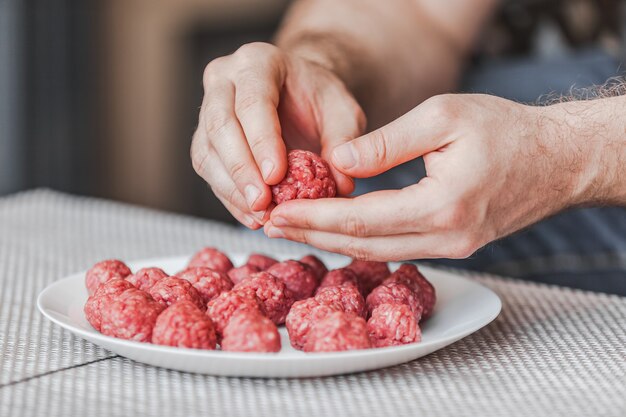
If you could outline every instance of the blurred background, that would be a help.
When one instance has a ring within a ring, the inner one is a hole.
[[[280,0],[0,0],[0,195],[37,187],[47,187],[76,194],[95,196],[228,221],[233,221],[190,166],[189,149],[203,92],[201,82],[203,68],[212,58],[232,52],[243,43],[270,39],[290,1]],[[527,100],[532,101],[545,92],[566,92],[571,85],[583,86],[603,81],[621,69],[624,19],[622,2],[617,0],[518,0],[503,1],[494,19],[487,27],[472,59],[466,78],[472,86],[480,85],[481,78],[501,79],[501,88],[491,93],[507,96],[507,85],[540,76],[531,70],[531,63],[539,61],[564,74],[558,81],[549,81],[538,90],[529,90]],[[586,66],[585,78],[581,79],[576,62]]]

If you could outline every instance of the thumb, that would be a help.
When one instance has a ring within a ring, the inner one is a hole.
[[[430,127],[430,122],[420,119],[418,112],[420,108],[416,108],[405,115],[378,129],[334,148],[330,160],[333,166],[345,174],[357,178],[365,178],[377,175],[403,163],[421,156],[444,145],[442,132]]]

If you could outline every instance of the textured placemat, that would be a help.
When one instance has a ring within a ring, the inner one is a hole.
[[[72,197],[42,189],[0,199],[0,416],[82,416],[86,415],[121,416],[280,416],[363,416],[404,415],[469,416],[626,416],[626,298],[526,283],[493,277],[473,275],[475,279],[497,292],[504,302],[503,312],[493,324],[453,345],[416,361],[387,369],[337,377],[300,379],[258,379],[215,377],[165,370],[130,361],[75,337],[44,319],[35,308],[36,295],[50,282],[111,256],[128,260],[189,253],[208,243],[230,250],[249,250],[309,252],[308,248],[207,221],[93,199]]]

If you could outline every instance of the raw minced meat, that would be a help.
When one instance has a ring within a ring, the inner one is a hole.
[[[294,260],[288,260],[283,262],[277,263],[268,268],[266,272],[281,280],[292,293],[296,301],[312,296],[318,284],[318,281],[313,270],[307,265]]]
[[[126,264],[119,260],[113,259],[105,260],[97,263],[87,271],[85,278],[85,282],[89,295],[94,294],[100,285],[110,280],[118,278],[119,279],[123,279],[130,275],[131,271]]]
[[[206,313],[212,321],[215,327],[216,332],[219,339],[223,334],[224,329],[234,314],[244,311],[257,311],[262,314],[266,314],[263,305],[256,295],[255,291],[251,289],[234,290],[223,293],[219,296],[208,303]]]
[[[125,291],[134,287],[131,283],[124,279],[115,278],[108,281],[99,286],[95,293],[89,297],[84,307],[85,316],[88,321],[96,330],[101,331],[101,309],[103,305],[111,303]]]
[[[333,286],[340,286],[348,283],[354,285],[359,286],[359,282],[356,274],[352,270],[345,268],[341,268],[330,271],[325,275],[320,284],[317,290],[318,292],[323,288]]]
[[[166,272],[159,268],[155,267],[151,267],[147,268],[143,268],[137,271],[136,273],[129,276],[126,279],[130,282],[136,287],[143,291],[149,292],[152,287],[160,280],[168,276]]]
[[[422,275],[414,264],[403,264],[383,282],[397,282],[405,284],[421,297],[422,304],[423,308],[422,319],[425,319],[431,316],[436,302],[436,293],[434,288],[430,282]]]
[[[184,300],[190,301],[198,307],[202,311],[206,311],[206,305],[199,293],[192,285],[189,281],[175,277],[165,277],[160,280],[150,289],[149,293],[154,299],[165,307],[167,307],[177,302]]]
[[[281,348],[281,342],[279,333],[277,327],[270,319],[255,311],[237,312],[225,327],[221,347],[225,351],[250,352],[278,352]]]
[[[385,304],[404,304],[408,306],[414,314],[419,323],[423,311],[422,300],[419,294],[415,293],[409,286],[399,282],[387,282],[375,288],[368,296],[366,300],[366,305],[367,309],[370,314],[378,305]]]
[[[180,272],[175,277],[189,281],[196,290],[197,290],[205,304],[218,296],[223,292],[231,290],[233,286],[233,283],[225,273],[218,272],[206,267],[192,267]]]
[[[294,301],[294,296],[282,281],[267,272],[262,271],[241,282],[234,287],[235,290],[244,290],[249,289],[253,290],[263,305],[268,318],[278,325],[283,324],[285,320],[286,316]]]
[[[387,263],[383,262],[354,260],[346,268],[350,269],[356,273],[359,281],[359,287],[362,291],[364,296],[367,296],[371,290],[383,282],[383,280],[389,276],[390,272]]]
[[[219,272],[226,273],[234,267],[230,259],[222,252],[212,247],[205,247],[193,255],[187,267],[207,267]]]
[[[367,329],[373,347],[381,347],[394,346],[417,342],[421,341],[421,332],[413,311],[406,304],[381,304],[373,310],[370,318],[367,323]]]
[[[319,156],[312,152],[303,150],[291,150],[288,155],[288,167],[286,175],[281,182],[276,185],[272,186],[273,201],[277,204],[290,200],[297,199],[313,199],[331,197],[336,196],[336,184],[329,167],[328,163]]]
[[[258,267],[249,264],[245,264],[239,267],[234,268],[228,271],[228,276],[233,284],[237,284],[242,281],[248,278],[253,274],[262,271]]]
[[[320,289],[316,294],[314,298],[322,304],[331,304],[335,303],[341,306],[343,310],[348,313],[352,313],[362,317],[366,316],[365,300],[356,286],[350,283],[345,283],[344,285],[327,287]]]
[[[304,352],[326,352],[365,349],[372,347],[369,339],[366,322],[363,318],[352,314],[338,311],[340,312],[333,312],[323,318],[315,324],[309,333],[308,338],[304,346]]]
[[[308,255],[300,259],[300,262],[307,265],[312,269],[316,276],[318,282],[322,282],[321,281],[328,271],[328,270],[324,263],[317,257],[313,255]]]
[[[212,322],[208,316],[198,309],[196,305],[189,301],[180,301],[166,308],[158,317],[152,333],[152,343],[169,346],[200,349],[216,349],[216,336],[214,327]]]
[[[336,311],[343,311],[343,307],[339,303],[322,304],[314,298],[307,299],[298,301],[294,303],[287,316],[286,321],[286,327],[288,332],[291,345],[297,349],[303,349],[308,337],[309,332],[314,325],[329,314]]]
[[[261,271],[267,269],[278,262],[277,260],[268,256],[262,254],[254,253],[249,256],[246,264],[257,268]]]
[[[150,342],[152,338],[152,333],[158,316],[164,309],[162,305],[154,300],[150,295],[145,292],[135,288],[131,288],[126,290],[111,302],[103,304],[101,308],[101,332],[105,335],[140,342]]]

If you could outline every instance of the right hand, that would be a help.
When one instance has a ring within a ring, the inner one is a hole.
[[[200,113],[198,127],[192,140],[191,155],[194,169],[209,184],[216,195],[238,221],[250,228],[257,229],[266,222],[272,207],[272,195],[269,186],[279,183],[287,171],[287,149],[307,149],[319,153],[327,160],[335,147],[362,134],[366,125],[364,113],[343,83],[334,73],[317,63],[283,51],[273,45],[262,43],[251,43],[241,47],[234,54],[211,61],[205,69],[203,80],[205,93]],[[347,195],[354,189],[353,179],[331,166],[340,194]]]

